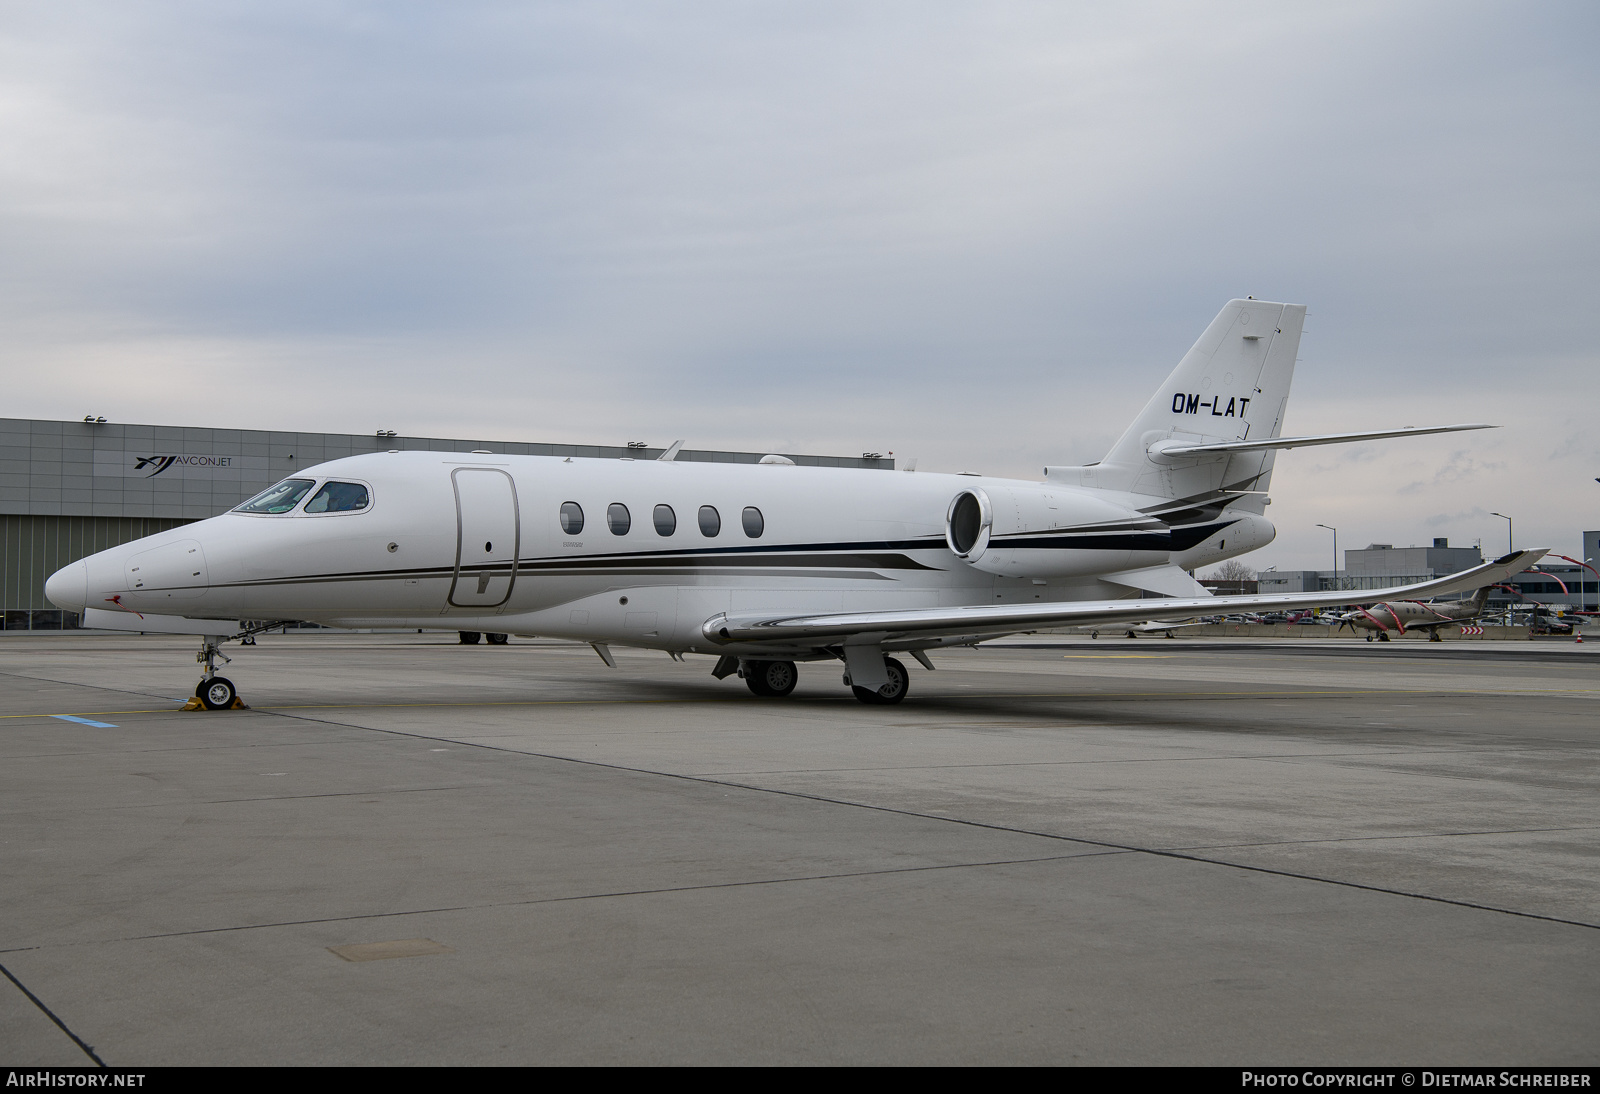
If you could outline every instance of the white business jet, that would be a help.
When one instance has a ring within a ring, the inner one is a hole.
[[[235,687],[214,669],[220,642],[250,633],[239,621],[305,621],[346,628],[401,627],[549,636],[588,641],[609,665],[612,644],[714,656],[717,679],[737,673],[758,696],[784,696],[796,686],[796,662],[843,661],[846,685],[865,703],[899,703],[909,688],[901,652],[932,668],[928,650],[1048,628],[1174,620],[1234,611],[1323,607],[1475,589],[1525,569],[1546,552],[1525,550],[1444,579],[1379,591],[1213,597],[1186,572],[1259,548],[1275,537],[1266,494],[1277,449],[1479,428],[1476,424],[1289,438],[1279,436],[1306,308],[1246,299],[1228,303],[1102,462],[1045,469],[1044,481],[795,466],[777,456],[752,465],[677,462],[677,446],[655,461],[401,451],[356,456],[307,468],[227,513],[96,554],[54,573],[45,594],[89,627],[200,635],[204,671],[196,696],[210,709],[235,705]]]

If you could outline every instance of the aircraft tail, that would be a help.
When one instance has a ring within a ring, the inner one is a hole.
[[[1274,449],[1166,454],[1159,447],[1265,440],[1280,436],[1306,311],[1305,306],[1237,298],[1225,306],[1101,462],[1092,466],[1046,468],[1048,479],[1177,499],[1203,499],[1261,512],[1275,457]]]

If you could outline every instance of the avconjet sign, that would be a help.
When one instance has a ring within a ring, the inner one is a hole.
[[[241,478],[263,478],[269,474],[267,456],[226,455],[211,453],[141,453],[135,450],[126,452],[96,451],[94,462],[94,475],[125,478],[182,477],[198,476],[235,480]]]

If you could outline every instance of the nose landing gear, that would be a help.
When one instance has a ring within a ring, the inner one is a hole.
[[[229,680],[216,674],[216,659],[220,658],[225,665],[232,660],[220,651],[220,643],[225,639],[221,636],[204,636],[196,660],[203,665],[203,676],[195,690],[195,697],[185,704],[182,710],[201,710],[248,709],[239,698],[234,684]]]
[[[197,697],[204,708],[209,710],[232,709],[244,709],[243,704],[238,698],[235,686],[230,680],[220,676],[213,676],[209,681],[203,680],[197,687]]]

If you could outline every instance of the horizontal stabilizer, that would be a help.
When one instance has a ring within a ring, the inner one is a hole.
[[[1280,437],[1254,441],[1238,441],[1197,444],[1188,441],[1174,440],[1160,441],[1150,446],[1149,453],[1154,456],[1172,457],[1214,453],[1287,449],[1407,436],[1485,429],[1498,427],[1490,424],[1473,423],[1434,427],[1407,427],[1393,430],[1356,432],[1295,437]]]
[[[1145,590],[1167,596],[1180,597],[1211,596],[1211,592],[1198,582],[1187,572],[1174,565],[1169,564],[1124,571],[1101,576],[1101,580],[1121,585],[1138,590]]]

